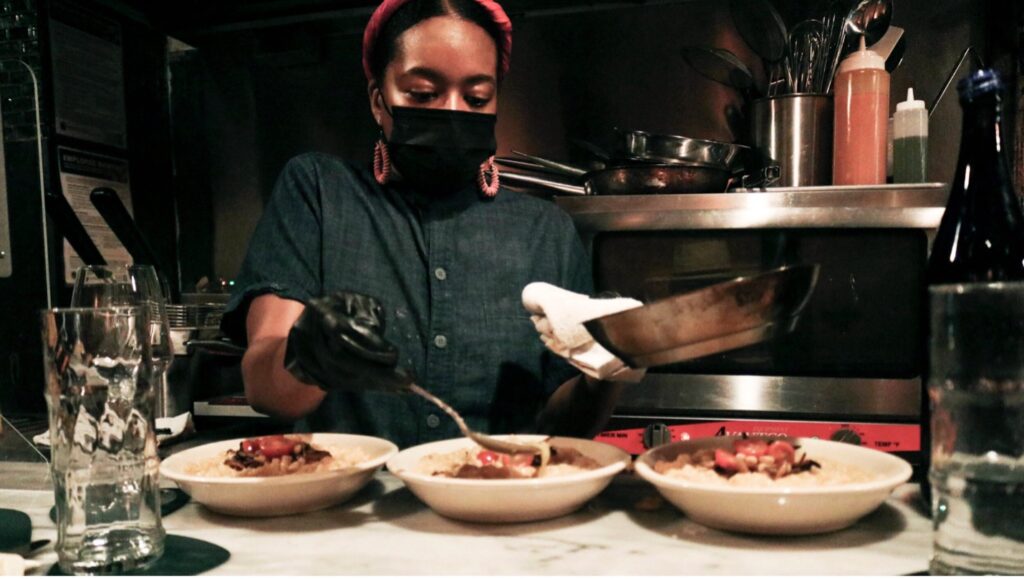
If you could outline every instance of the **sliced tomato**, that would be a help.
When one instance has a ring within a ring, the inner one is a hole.
[[[768,446],[767,453],[774,458],[776,462],[780,462],[787,461],[792,462],[795,456],[795,449],[789,442],[778,440],[773,442]]]
[[[768,450],[769,444],[764,440],[751,438],[749,439],[743,439],[734,441],[734,449],[737,454],[741,453],[748,456],[760,457]]]
[[[717,467],[730,472],[735,471],[738,469],[736,458],[734,454],[722,449],[715,449],[715,463]]]
[[[491,451],[483,450],[477,454],[477,458],[483,467],[484,466],[503,462],[501,458],[505,455]]]
[[[259,443],[258,439],[248,439],[243,441],[240,445],[240,450],[246,453],[253,454],[259,451]]]
[[[293,440],[281,435],[276,435],[272,436],[267,436],[256,439],[259,445],[260,453],[269,459],[277,458],[291,454],[293,449],[297,443]]]

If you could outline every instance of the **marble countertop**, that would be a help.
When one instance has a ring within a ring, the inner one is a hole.
[[[803,575],[894,575],[916,573],[927,569],[931,548],[931,522],[917,509],[917,485],[904,485],[878,510],[847,530],[818,536],[780,538],[739,535],[711,530],[687,519],[667,502],[652,510],[638,508],[641,501],[657,494],[653,487],[632,475],[622,475],[603,493],[575,514],[544,522],[508,525],[469,524],[450,520],[433,513],[392,476],[383,472],[348,503],[315,513],[270,519],[244,519],[221,516],[192,503],[163,519],[167,532],[210,541],[231,551],[231,559],[210,574],[253,575],[387,574],[392,575],[432,574],[601,575]],[[26,511],[33,521],[33,539],[55,539],[56,529],[46,514],[53,503],[52,491],[0,489],[0,506]],[[51,545],[33,557],[47,564],[38,570],[44,573],[56,559]],[[35,480],[41,475],[34,464],[19,476]]]

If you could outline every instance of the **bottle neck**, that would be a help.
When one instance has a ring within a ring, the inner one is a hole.
[[[963,102],[962,144],[961,151],[970,157],[977,159],[981,156],[990,156],[995,159],[1004,154],[1004,139],[1002,133],[1002,122],[1003,108],[1001,98],[997,92],[977,98],[970,102]]]

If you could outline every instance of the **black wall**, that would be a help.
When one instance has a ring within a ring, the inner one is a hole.
[[[172,182],[172,168],[165,36],[147,23],[98,4],[80,0],[12,1],[32,15],[33,36],[19,39],[18,56],[38,65],[42,102],[45,190],[60,194],[59,174],[54,160],[58,146],[70,146],[92,152],[126,157],[129,161],[133,208],[136,220],[163,264],[177,264],[175,210]],[[36,146],[34,115],[19,111],[15,129],[5,131],[6,160],[14,269],[12,278],[0,279],[0,405],[6,415],[43,410],[43,379],[38,311],[47,307],[46,292],[47,287]],[[48,58],[48,16],[65,6],[115,20],[121,25],[124,47],[124,71],[128,149],[123,150],[57,135],[53,130],[52,72]],[[51,221],[48,225],[50,284],[53,308],[69,305],[70,289],[63,281],[63,244]],[[165,272],[172,284],[177,284],[177,270],[175,266]],[[2,81],[13,82],[11,77],[3,76]]]
[[[738,35],[726,0],[708,0],[591,10],[581,1],[577,10],[554,14],[512,14],[515,34],[511,73],[502,86],[498,117],[499,155],[514,149],[565,160],[582,160],[581,150],[569,143],[569,136],[600,140],[615,126],[715,139],[734,139],[737,135],[723,111],[743,104],[737,92],[699,76],[683,62],[679,48],[690,44],[732,49],[757,75],[764,74],[758,59]],[[192,60],[193,74],[174,78],[174,91],[188,91],[196,106],[187,122],[204,127],[204,140],[174,153],[205,158],[206,188],[211,196],[212,228],[202,230],[208,241],[191,245],[189,258],[209,265],[218,276],[236,276],[251,235],[278,172],[290,156],[314,149],[356,160],[369,160],[377,129],[371,119],[360,63],[360,23],[320,21],[204,35]],[[930,101],[964,48],[971,43],[986,51],[993,27],[1013,20],[1004,0],[898,0],[892,23],[906,29],[907,47],[904,63],[892,76],[891,99],[893,109],[910,88]],[[933,113],[929,179],[947,182],[951,179],[959,146],[960,112],[953,90]],[[790,25],[818,11],[822,4],[811,0],[775,0]]]

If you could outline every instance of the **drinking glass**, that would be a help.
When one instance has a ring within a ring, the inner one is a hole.
[[[158,466],[154,425],[154,394],[152,383],[141,378],[151,371],[153,360],[149,336],[150,326],[147,309],[139,308],[54,309],[41,312],[45,373],[45,395],[49,412],[52,474],[56,507],[58,563],[64,572],[80,574],[122,573],[148,565],[163,553],[165,534],[161,523]]]
[[[932,510],[934,533],[934,549],[931,574],[1024,574],[1024,390],[1024,282],[939,285],[930,288],[931,312],[930,375],[928,387],[931,406],[932,459],[929,479],[932,486]]]
[[[162,417],[174,414],[183,409],[172,407],[166,381],[167,371],[173,359],[173,346],[171,340],[166,306],[169,293],[166,284],[152,266],[130,264],[119,266],[83,266],[76,271],[71,301],[71,308],[92,308],[122,306],[138,306],[147,308],[150,324],[148,333],[153,355],[152,376],[143,377],[148,381],[152,381],[157,398],[156,417]]]

